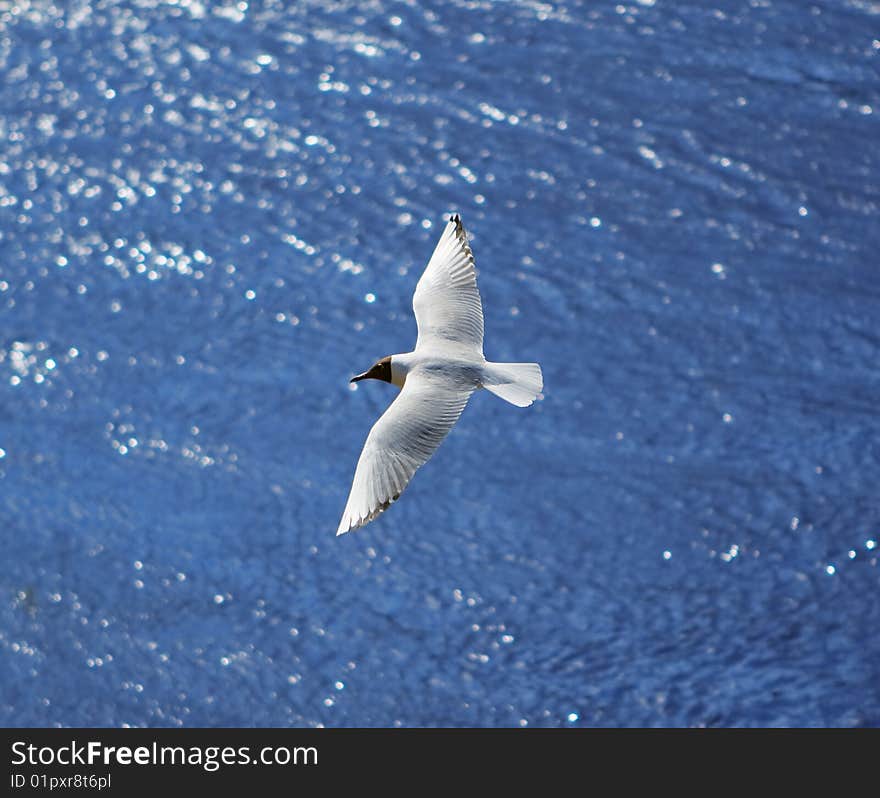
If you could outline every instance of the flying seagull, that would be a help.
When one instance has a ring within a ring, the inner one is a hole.
[[[370,431],[358,462],[352,488],[336,535],[358,529],[373,520],[398,498],[418,468],[430,458],[457,421],[473,391],[484,388],[519,408],[531,405],[543,388],[541,367],[535,363],[488,363],[483,354],[483,316],[472,251],[459,215],[452,215],[418,284],[412,301],[418,329],[415,351],[383,357],[367,371],[352,378],[351,383],[371,378],[390,382],[402,390]]]

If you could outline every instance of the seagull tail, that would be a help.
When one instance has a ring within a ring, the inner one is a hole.
[[[543,378],[540,366],[536,363],[486,363],[486,376],[483,382],[483,387],[508,402],[520,407],[525,407],[531,405],[541,392],[543,388]]]

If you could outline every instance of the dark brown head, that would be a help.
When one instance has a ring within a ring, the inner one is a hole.
[[[392,382],[391,361],[391,356],[387,356],[375,363],[368,371],[356,376],[351,379],[352,383],[367,379],[375,379]]]

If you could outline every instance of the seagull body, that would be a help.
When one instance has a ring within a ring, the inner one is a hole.
[[[429,459],[457,421],[473,391],[484,388],[519,407],[531,405],[543,388],[542,371],[537,363],[491,363],[483,356],[483,316],[472,252],[458,213],[451,217],[415,290],[413,305],[419,331],[415,351],[383,357],[371,369],[353,378],[352,382],[373,378],[389,382],[402,390],[372,428],[358,462],[349,498],[336,535],[340,535],[369,523],[397,499],[417,469]]]

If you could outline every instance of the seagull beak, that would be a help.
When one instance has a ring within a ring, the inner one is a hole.
[[[360,381],[369,377],[371,370],[363,373],[354,377],[350,381],[350,383],[354,383]]]

